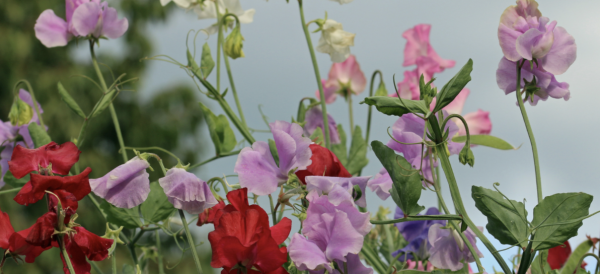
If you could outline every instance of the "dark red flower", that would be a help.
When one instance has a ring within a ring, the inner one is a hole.
[[[211,266],[217,268],[223,268],[222,273],[288,273],[282,266],[287,260],[287,251],[286,247],[278,248],[288,236],[291,229],[291,219],[283,218],[280,222],[272,227],[269,226],[269,219],[267,214],[259,205],[249,205],[247,195],[247,188],[228,192],[227,197],[230,204],[217,211],[214,219],[215,231],[209,233],[208,237],[213,251]]]
[[[312,144],[308,147],[310,147],[312,154],[311,158],[312,162],[307,168],[306,170],[301,170],[296,172],[296,174],[302,183],[306,184],[305,179],[306,176],[317,176],[340,177],[352,177],[333,152],[326,148],[316,144]]]
[[[0,211],[0,248],[5,250],[9,248],[10,238],[10,236],[14,233],[14,229],[10,223],[10,219],[7,213],[3,212]]]
[[[47,168],[51,165],[51,172],[56,174],[67,175],[72,167],[78,160],[81,152],[74,143],[69,142],[59,145],[54,142],[50,142],[50,143],[36,149],[27,149],[18,144],[14,149],[11,157],[11,161],[8,162],[10,171],[18,180],[33,171],[40,171],[40,168]]]
[[[216,215],[219,210],[225,208],[226,205],[222,199],[219,199],[219,203],[214,206],[210,208],[206,209],[201,213],[199,215],[197,223],[197,226],[201,226],[208,223],[214,223],[214,220]]]
[[[0,211],[0,248],[7,250],[12,254],[17,255],[21,255],[26,256],[25,261],[28,263],[33,263],[36,257],[40,255],[44,251],[52,247],[49,246],[45,248],[39,246],[35,246],[28,243],[26,239],[31,232],[33,227],[27,229],[19,232],[15,232],[13,227],[10,222],[8,214]]]
[[[89,184],[89,174],[92,170],[88,167],[81,173],[77,175],[64,177],[58,176],[45,176],[37,174],[31,174],[31,178],[30,181],[26,183],[15,197],[14,200],[21,205],[28,205],[36,202],[42,199],[46,193],[45,191],[51,191],[59,197],[64,209],[69,208],[74,211],[77,210],[77,201],[82,199],[92,191]],[[52,195],[51,195],[53,200],[57,199]]]
[[[571,254],[571,248],[569,242],[565,240],[564,245],[560,245],[549,249],[548,254],[547,260],[552,270],[561,269],[564,265],[568,259]],[[583,269],[588,263],[583,262],[581,266]]]
[[[86,258],[92,261],[102,261],[108,257],[108,249],[112,246],[113,240],[102,238],[88,231],[82,227],[75,227],[73,228],[77,233],[70,237],[64,237],[66,249],[76,274],[89,274],[91,270],[91,265],[87,262]],[[66,274],[70,274],[62,253],[61,254],[61,258],[63,262],[63,269]]]

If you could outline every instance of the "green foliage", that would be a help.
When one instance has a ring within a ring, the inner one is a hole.
[[[30,123],[28,127],[29,132],[35,147],[37,148],[45,145],[51,142],[52,141],[50,137],[47,133],[39,124],[35,123]]]
[[[268,142],[269,148],[274,160],[276,165],[279,166],[279,159],[278,152],[275,141],[273,139],[269,139]]]
[[[388,92],[385,86],[385,85],[384,81],[380,81],[380,83],[374,95],[375,96],[388,96]]]
[[[215,63],[212,57],[210,47],[207,42],[203,46],[202,50],[201,61],[201,68],[202,74],[205,78],[209,76],[213,69],[215,65]]]
[[[167,197],[163,189],[158,182],[153,182],[149,185],[151,190],[147,199],[140,206],[140,210],[145,223],[157,223],[164,220],[168,218],[175,209],[173,205],[169,202]]]
[[[531,273],[534,274],[546,274],[548,270],[549,271],[551,270],[550,266],[547,260],[548,252],[548,250],[545,250],[538,253],[531,265]]]
[[[8,116],[11,124],[16,125],[23,125],[28,124],[31,120],[33,116],[33,108],[26,103],[24,101],[17,97],[14,103],[9,112]]]
[[[381,96],[379,97],[375,96],[365,98],[364,103],[376,107],[378,111],[384,114],[389,115],[401,116],[405,114],[411,113],[415,113],[428,114],[429,110],[423,100],[415,100],[401,99],[394,97]]]
[[[461,69],[447,84],[443,86],[439,93],[436,96],[437,99],[435,107],[433,111],[434,113],[439,111],[452,102],[457,95],[458,95],[471,79],[470,73],[473,69],[473,62],[470,58],[469,60]]]
[[[75,100],[73,99],[63,86],[62,83],[58,82],[57,87],[60,95],[62,99],[67,105],[70,109],[74,111],[76,114],[85,119],[87,117],[86,116]]]
[[[356,126],[352,136],[352,140],[349,152],[348,159],[345,166],[349,173],[354,175],[361,171],[368,163],[368,160],[366,156],[367,152],[367,144],[363,138],[361,128],[358,126]]]
[[[579,265],[583,257],[588,253],[589,249],[593,247],[593,243],[591,240],[587,239],[576,247],[574,251],[571,254],[561,270],[561,274],[571,274],[575,272],[578,268],[580,269]]]
[[[527,213],[523,203],[506,199],[503,195],[496,191],[476,186],[472,186],[472,196],[475,201],[475,206],[488,218],[488,223],[486,227],[489,233],[497,239],[503,244],[512,245],[519,245],[523,248],[527,246],[529,233],[528,234]]]
[[[212,111],[202,103],[199,103],[202,111],[206,120],[209,130],[211,138],[215,147],[216,154],[218,155],[232,151],[235,146],[237,142],[233,131],[230,126],[229,122],[226,116],[222,114],[218,116],[214,115]]]
[[[515,150],[517,149],[507,142],[497,137],[489,135],[470,135],[470,139],[471,145],[480,145],[502,150]],[[467,139],[467,136],[456,136],[452,138],[453,142],[465,143]]]
[[[347,148],[346,143],[347,141],[346,134],[341,124],[337,124],[337,128],[340,139],[340,143],[338,144],[332,144],[331,146],[331,150],[338,158],[340,162],[344,166],[346,166],[348,161],[347,154]]]
[[[319,144],[324,144],[324,138],[323,133],[320,127],[317,127],[316,129],[310,137],[310,138],[314,143]]]
[[[577,235],[577,230],[583,224],[582,220],[588,216],[589,212],[589,208],[593,199],[591,195],[579,192],[580,193],[560,193],[545,197],[534,209],[532,225],[535,229],[535,242],[533,245],[533,250],[541,250],[548,249],[561,244],[570,238]]]
[[[377,157],[388,172],[393,182],[392,188],[390,193],[394,201],[402,210],[407,215],[415,215],[422,211],[424,207],[417,204],[420,198],[422,188],[421,177],[418,171],[413,169],[405,158],[397,154],[390,148],[378,141],[373,141],[371,145]]]
[[[10,170],[8,170],[5,174],[3,178],[3,180],[6,184],[11,186],[14,187],[21,187],[25,185],[29,180],[30,179],[30,175],[28,174],[20,179],[16,179]]]
[[[197,74],[201,73],[200,67],[198,65],[190,51],[189,52],[189,48],[186,52],[186,54],[188,62],[188,67],[190,67],[192,72],[192,73]],[[204,75],[203,73],[202,75]],[[205,75],[204,77],[206,77]]]
[[[94,112],[91,116],[91,118],[93,118],[99,115],[110,105],[117,94],[118,94],[116,89],[112,89],[106,93],[102,99],[98,104],[98,106]]]
[[[107,215],[107,221],[113,224],[127,228],[138,228],[143,225],[141,221],[140,222],[139,206],[130,209],[118,208],[107,202],[103,201],[100,206],[101,210]]]

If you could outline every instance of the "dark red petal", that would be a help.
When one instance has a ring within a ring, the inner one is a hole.
[[[289,235],[291,228],[292,223],[290,219],[286,217],[284,217],[279,223],[271,227],[270,229],[272,237],[276,243],[277,245],[281,244],[286,240]]]
[[[51,162],[52,166],[52,172],[57,174],[66,175],[68,174],[73,164],[77,162],[81,151],[79,151],[76,145],[71,142],[67,142],[61,145],[52,142],[36,149],[27,149],[19,145],[14,148],[13,153],[11,157],[11,161],[8,162],[10,171],[18,180],[33,171],[38,171],[40,166],[43,167],[47,167]]]
[[[288,274],[288,271],[283,268],[284,267],[280,267],[278,268],[273,271],[265,273],[266,274]]]
[[[333,152],[326,148],[316,144],[312,144],[308,147],[310,147],[312,154],[311,159],[312,163],[308,166],[306,170],[302,170],[295,172],[301,182],[305,184],[305,176],[318,176],[341,177],[351,177],[351,175],[341,163],[337,157]]]
[[[45,248],[39,246],[35,246],[28,243],[25,238],[31,230],[29,227],[28,229],[21,231],[12,234],[10,238],[10,244],[9,248],[10,252],[14,254],[26,256],[25,261],[28,263],[33,263],[36,257],[38,256],[44,251],[51,248],[50,246]]]
[[[277,244],[272,237],[264,236],[257,242],[256,247],[256,258],[253,265],[263,273],[274,271],[288,261],[288,256],[286,252],[282,252]]]
[[[216,248],[213,248],[213,252],[215,252],[221,265],[222,266],[213,266],[212,261],[210,266],[216,267],[231,268],[240,263],[249,263],[248,266],[253,266],[253,246],[245,246],[240,242],[238,238],[234,237],[223,237],[219,242]]]
[[[11,235],[15,233],[14,229],[11,224],[10,219],[7,213],[0,211],[0,248],[3,249],[9,249]]]
[[[56,208],[58,206],[56,195],[60,199],[62,209],[66,211],[66,215],[74,215],[78,207],[78,202],[74,195],[66,191],[62,190],[56,190],[53,192],[56,196],[53,195],[48,195],[49,199],[49,206],[53,212],[57,213]],[[66,224],[69,223],[65,218]]]
[[[26,241],[30,244],[41,247],[45,248],[51,246],[53,238],[52,236],[54,232],[56,226],[57,220],[57,215],[53,212],[48,212],[43,215],[37,219],[36,223],[31,227],[29,232],[26,237]]]
[[[66,250],[69,256],[71,263],[76,274],[90,274],[91,269],[91,265],[87,262],[86,257],[84,253],[77,243],[73,241],[69,240],[69,238],[65,237]],[[63,255],[61,251],[61,257],[63,264],[63,269],[66,274],[72,274],[69,270]]]
[[[218,211],[222,209],[226,206],[223,200],[221,199],[220,198],[218,204],[212,207],[205,210],[203,211],[205,212],[200,213],[198,219],[197,226],[201,226],[208,223],[214,223],[214,221]]]
[[[571,249],[570,245],[568,241],[564,241],[564,246],[562,245],[551,248],[548,252],[548,262],[552,270],[553,269],[560,269],[565,263],[569,257],[571,253]]]
[[[58,176],[47,176],[36,174],[31,174],[30,180],[13,199],[18,203],[24,205],[28,205],[36,202],[42,199],[46,193],[45,191],[54,192],[58,190],[62,190],[71,193],[75,196],[76,200],[80,200],[92,191],[89,182],[89,174],[92,170],[88,167],[81,173],[77,175],[64,177]]]
[[[40,200],[42,198],[38,199],[37,200],[36,195],[33,194],[33,187],[31,183],[31,181],[28,181],[21,189],[14,198],[14,201],[22,205],[28,205],[32,203],[34,203]]]
[[[84,253],[89,260],[96,261],[102,261],[108,257],[108,250],[113,244],[113,239],[106,239],[96,235],[88,231],[82,227],[76,227],[74,228],[77,232],[73,238],[74,240]]]
[[[245,212],[249,205],[248,201],[247,188],[242,188],[240,189],[231,191],[227,194],[227,198],[229,202],[233,207],[239,211],[244,212]]]

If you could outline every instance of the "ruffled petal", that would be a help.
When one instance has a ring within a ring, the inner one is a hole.
[[[87,36],[91,34],[96,37],[100,36],[99,30],[101,30],[103,24],[102,19],[103,12],[100,4],[93,2],[88,2],[83,4],[82,4],[75,9],[72,19],[71,24],[73,28],[77,33],[78,36]]]
[[[54,47],[63,46],[67,45],[68,41],[68,26],[65,20],[55,15],[53,10],[48,9],[41,13],[36,22],[34,28],[37,39],[45,46],[49,48]]]
[[[266,142],[258,141],[253,144],[252,148],[243,148],[239,155],[234,168],[234,172],[238,174],[239,183],[242,188],[248,188],[248,191],[258,195],[267,195],[272,193],[276,190],[280,180],[278,177],[278,169],[275,164],[268,145]]]
[[[112,8],[108,7],[104,9],[103,14],[102,31],[101,35],[109,38],[114,39],[121,37],[125,32],[128,28],[128,21],[126,18],[118,19],[117,9]]]
[[[466,121],[469,128],[470,134],[473,135],[490,134],[492,128],[492,124],[489,115],[489,111],[484,111],[479,109],[479,110],[475,112],[469,113],[463,116]],[[466,131],[462,122],[456,123],[459,129],[458,135],[466,135]]]
[[[558,76],[563,73],[573,64],[576,59],[577,55],[576,53],[577,49],[574,38],[562,27],[556,27],[554,30],[554,42],[550,50],[547,55],[539,60],[539,64],[547,71]]]
[[[314,270],[320,267],[326,268],[329,271],[331,271],[331,267],[329,266],[329,262],[324,253],[318,246],[301,235],[297,233],[292,237],[289,247],[289,256],[296,266],[299,271]]]

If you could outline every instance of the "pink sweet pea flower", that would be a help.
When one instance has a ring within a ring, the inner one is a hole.
[[[406,31],[402,35],[407,41],[404,52],[404,61],[403,66],[409,66],[417,64],[419,56],[427,56],[433,59],[438,65],[439,63],[440,72],[446,68],[450,68],[455,65],[455,61],[443,59],[437,54],[431,45],[429,40],[429,36],[431,25],[427,24],[420,24]]]
[[[491,121],[489,118],[489,112],[480,109],[475,112],[473,112],[463,115],[463,117],[467,123],[471,135],[490,134],[492,127]],[[461,114],[463,109],[464,104],[470,92],[469,88],[464,88],[455,98],[450,104],[443,108],[445,110],[450,114]],[[466,131],[461,120],[455,119],[454,120],[459,129],[458,134],[460,136],[466,135]],[[432,110],[435,105],[435,100],[431,105]]]
[[[333,63],[328,75],[328,79],[323,86],[327,103],[329,104],[336,100],[336,94],[338,93],[349,96],[351,94],[357,95],[364,91],[366,86],[367,80],[358,63],[354,55],[350,55],[344,62],[338,63]],[[320,98],[318,90],[315,97]]]
[[[72,37],[84,37],[90,35],[96,38],[99,38],[104,36],[113,39],[120,38],[128,28],[128,21],[126,18],[118,19],[116,9],[108,7],[107,2],[100,2],[100,0],[66,0],[66,21],[55,14],[53,10],[45,10],[38,18],[34,27],[37,39],[47,47],[65,46]]]

